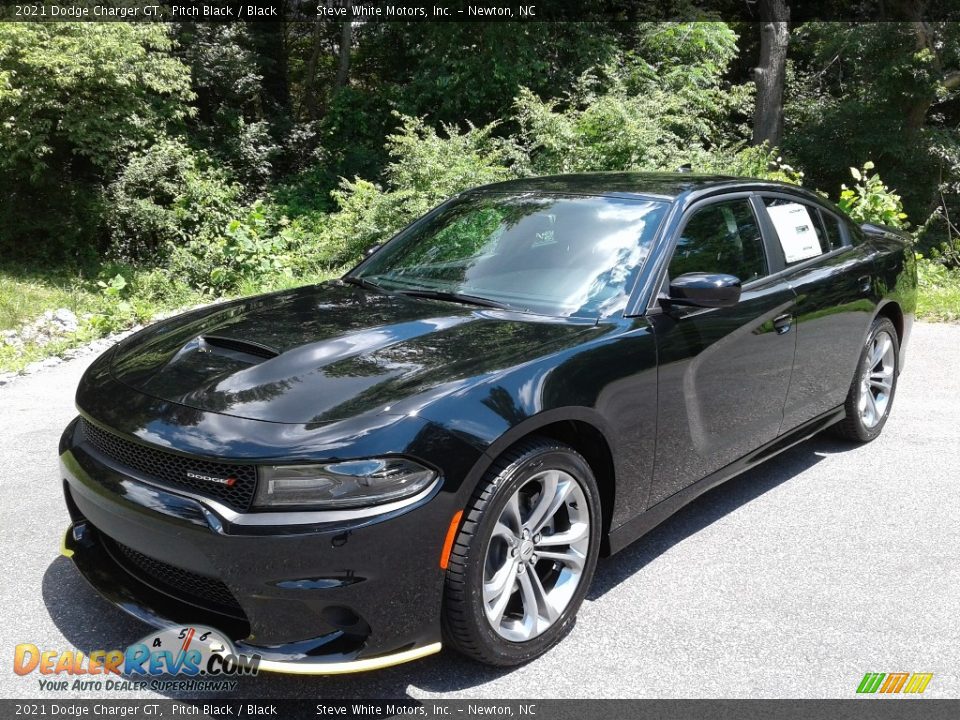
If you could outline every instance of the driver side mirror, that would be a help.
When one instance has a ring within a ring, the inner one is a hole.
[[[739,278],[727,274],[694,272],[681,275],[671,280],[669,288],[669,296],[662,299],[663,304],[707,308],[732,307],[739,302],[741,294],[741,282]]]

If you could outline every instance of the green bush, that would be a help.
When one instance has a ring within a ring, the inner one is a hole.
[[[399,115],[400,129],[388,137],[386,148],[390,158],[381,185],[365,178],[341,179],[340,186],[331,193],[336,209],[334,213],[307,212],[290,223],[286,247],[294,250],[294,266],[301,270],[327,269],[357,260],[365,249],[385,239],[450,196],[468,188],[530,174],[607,170],[673,170],[684,162],[691,162],[698,171],[767,177],[799,182],[802,176],[767,148],[747,147],[745,138],[718,132],[715,119],[742,101],[740,90],[722,90],[719,75],[730,57],[727,36],[721,34],[709,54],[712,59],[696,68],[700,96],[706,83],[710,98],[697,100],[700,111],[691,113],[690,101],[665,88],[658,88],[652,78],[625,77],[623,68],[606,68],[604,77],[584,76],[575,94],[563,101],[543,101],[526,89],[520,91],[511,123],[521,128],[516,136],[497,137],[498,123],[463,130],[445,126],[442,135],[420,119]],[[627,87],[645,83],[648,92],[630,94]]]
[[[171,28],[153,23],[0,23],[0,195],[0,252],[4,259],[38,259],[45,262],[92,261],[103,246],[102,186],[114,178],[129,153],[147,146],[157,138],[180,128],[192,111],[189,103],[194,99],[187,67],[175,56]]]
[[[133,305],[129,299],[130,286],[125,276],[118,272],[115,276],[97,281],[97,286],[100,290],[102,301],[98,310],[86,318],[87,327],[97,335],[104,335],[132,325],[136,319],[136,314]]]
[[[172,282],[170,277],[162,277],[161,271],[143,271],[125,263],[109,262],[104,264],[92,288],[97,292],[97,303],[94,311],[85,317],[82,332],[95,337],[119,331],[136,324],[149,321],[158,310],[185,304],[186,296],[182,295],[183,283]]]
[[[861,170],[851,167],[850,172],[856,182],[852,188],[842,184],[838,206],[857,223],[871,222],[898,228],[905,228],[909,226],[900,195],[888,188],[877,173],[869,173],[875,167],[873,162],[867,160]]]
[[[791,183],[799,185],[803,184],[805,173],[784,162],[783,158],[764,144],[760,146],[748,146],[733,147],[707,155],[697,163],[697,171],[732,176],[759,178]]]
[[[636,29],[636,44],[632,49],[582,75],[566,94],[544,101],[524,87],[515,100],[515,115],[520,128],[519,142],[529,156],[532,169],[537,174],[592,171],[673,170],[688,162],[697,171],[711,171],[720,166],[743,164],[735,159],[749,139],[749,129],[742,123],[752,110],[752,86],[730,84],[726,79],[727,69],[737,53],[737,34],[725,23],[698,23],[640,23]],[[761,152],[764,175],[770,153]],[[753,162],[758,153],[753,152],[749,160]]]
[[[314,250],[331,265],[347,263],[358,258],[366,248],[385,239],[450,196],[471,187],[509,179],[525,172],[524,158],[513,142],[494,136],[495,124],[479,128],[471,126],[465,131],[445,126],[443,137],[421,119],[402,116],[400,130],[388,138],[387,147],[391,160],[385,171],[385,188],[363,179],[342,180],[340,188],[332,193],[338,210],[317,226],[318,235]]]
[[[294,264],[292,249],[294,244],[291,234],[285,230],[286,219],[273,217],[276,208],[257,202],[242,211],[241,217],[230,220],[219,234],[204,234],[182,245],[174,247],[169,260],[169,270],[175,276],[183,279],[192,287],[209,294],[219,295],[235,291],[239,284],[247,279],[263,279],[278,275],[290,275]]]
[[[524,88],[514,103],[520,129],[517,143],[529,157],[529,166],[535,174],[604,171],[672,171],[688,163],[694,171],[753,176],[799,181],[801,174],[782,164],[771,149],[748,146],[749,130],[731,121],[733,116],[750,105],[750,94],[743,86],[724,87],[719,76],[729,56],[719,52],[712,61],[687,65],[682,74],[689,82],[683,83],[676,72],[661,73],[657,67],[632,57],[584,75],[567,97],[543,101]],[[657,36],[659,43],[670,38]]]
[[[107,222],[113,254],[123,259],[154,262],[168,253],[171,247],[192,239],[214,236],[239,212],[240,186],[229,181],[225,173],[212,167],[204,154],[190,149],[181,140],[165,138],[144,151],[132,154],[119,176],[107,189]]]
[[[681,164],[698,160],[692,155],[703,146],[703,138],[697,138],[696,119],[688,116],[686,104],[678,97],[659,92],[632,95],[617,80],[608,92],[595,93],[591,86],[593,77],[584,77],[576,95],[566,99],[542,101],[526,89],[522,90],[516,101],[517,118],[520,124],[520,141],[531,158],[532,169],[538,175],[576,172],[674,169]]]
[[[180,308],[199,303],[201,299],[197,291],[188,284],[183,278],[179,277],[166,268],[155,268],[146,270],[138,270],[134,273],[130,282],[132,286],[131,295],[149,306],[160,308]]]

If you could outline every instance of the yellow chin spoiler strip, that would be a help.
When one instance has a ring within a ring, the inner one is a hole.
[[[66,544],[68,535],[70,531],[69,527],[64,533],[61,538],[60,547],[59,551],[61,555],[67,558],[72,558],[73,554],[74,554],[73,550],[69,549]]]
[[[261,660],[259,664],[259,670],[278,673],[312,675],[331,675],[355,673],[381,669],[408,662],[439,652],[442,646],[440,641],[426,646],[380,657],[337,663],[304,661],[289,661]]]

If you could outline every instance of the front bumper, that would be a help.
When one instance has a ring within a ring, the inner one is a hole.
[[[131,615],[157,627],[188,622],[208,624],[229,636],[240,651],[261,654],[261,669],[286,672],[328,674],[368,670],[411,660],[439,651],[443,572],[439,566],[440,552],[453,504],[437,485],[415,503],[385,514],[313,524],[244,526],[228,522],[200,499],[150,484],[111,463],[86,444],[72,423],[61,441],[61,466],[65,495],[72,522],[64,539],[63,550],[90,584],[108,600]]]

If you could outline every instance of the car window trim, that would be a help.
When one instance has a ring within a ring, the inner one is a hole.
[[[768,277],[775,277],[786,268],[785,258],[778,234],[765,207],[761,193],[754,192],[751,197],[751,203],[755,213],[758,217],[758,223],[761,229],[768,258]]]
[[[649,312],[642,299],[655,293],[656,284],[651,286],[651,278],[657,277],[663,264],[663,253],[661,249],[665,241],[664,237],[670,232],[670,228],[676,227],[677,218],[683,218],[684,210],[681,203],[675,199],[670,205],[657,229],[651,249],[639,274],[628,294],[627,306],[622,311],[622,317],[626,319],[645,316]]]
[[[835,257],[851,250],[851,246],[841,246],[840,248],[796,263],[788,266],[770,276],[772,278],[786,277],[800,271],[804,271],[815,265],[819,261]]]
[[[659,301],[670,263],[681,235],[692,216],[705,207],[715,204],[746,199],[760,231],[768,273],[743,284],[742,289],[747,291],[779,273],[772,272],[771,259],[767,245],[767,235],[764,231],[763,222],[753,202],[756,192],[751,190],[745,190],[719,194],[700,199],[683,209],[679,219],[669,237],[663,245],[657,261],[657,265],[651,274],[653,278],[646,307],[639,315],[647,315],[663,312]]]

